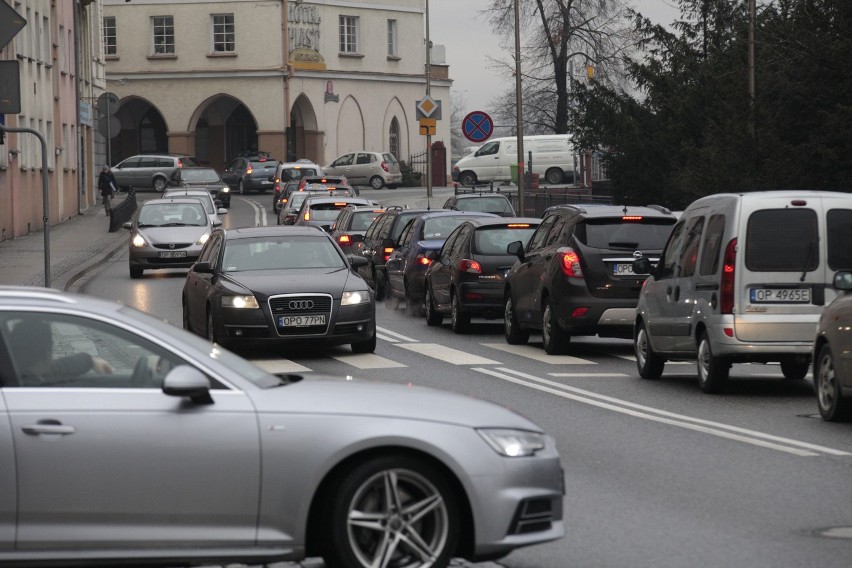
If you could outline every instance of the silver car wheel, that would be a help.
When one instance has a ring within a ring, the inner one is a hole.
[[[832,357],[829,350],[825,353],[820,353],[820,358],[818,362],[817,376],[816,379],[817,392],[820,409],[830,409],[834,405],[837,390],[835,370]]]
[[[377,473],[365,481],[354,494],[348,510],[347,521],[348,543],[359,562],[365,567],[431,567],[447,547],[450,524],[447,505],[441,492],[425,477],[410,469],[388,469]]]
[[[161,193],[165,192],[166,186],[166,179],[158,177],[153,180],[153,187],[156,192]]]

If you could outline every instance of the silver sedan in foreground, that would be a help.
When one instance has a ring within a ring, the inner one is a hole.
[[[501,557],[516,548],[563,537],[563,474],[554,440],[532,422],[498,405],[436,390],[360,380],[334,380],[270,374],[223,348],[124,305],[42,288],[0,287],[0,464],[0,560],[2,564],[57,565],[260,563],[322,555],[328,567],[444,568],[455,555],[473,560]]]

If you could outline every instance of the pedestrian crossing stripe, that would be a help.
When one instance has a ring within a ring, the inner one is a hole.
[[[558,365],[596,365],[596,362],[571,356],[563,355],[548,355],[543,349],[528,345],[511,345],[504,343],[483,343],[481,345],[530,359],[549,364]]]
[[[348,364],[362,370],[371,369],[396,368],[407,367],[407,365],[373,354],[344,354],[342,355],[332,355],[333,358],[345,364]]]
[[[399,347],[430,357],[456,365],[477,365],[500,364],[500,362],[482,357],[469,353],[447,347],[443,345],[431,343],[416,343],[414,344],[394,344]]]

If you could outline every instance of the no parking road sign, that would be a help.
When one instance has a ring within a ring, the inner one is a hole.
[[[462,132],[465,137],[472,142],[477,143],[481,143],[488,139],[493,133],[494,126],[493,121],[489,115],[482,111],[473,111],[464,118],[462,124]]]

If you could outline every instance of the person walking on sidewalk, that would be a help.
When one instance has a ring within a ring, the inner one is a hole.
[[[98,179],[98,188],[101,194],[105,210],[107,216],[111,215],[112,207],[112,198],[117,190],[114,176],[107,164],[106,163],[103,167]]]

